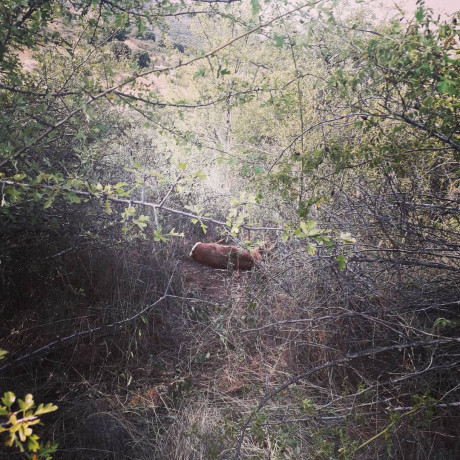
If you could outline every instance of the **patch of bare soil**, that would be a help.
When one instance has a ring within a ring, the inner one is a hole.
[[[18,55],[19,59],[23,66],[23,70],[27,72],[30,72],[34,70],[37,64],[37,61],[32,58],[32,52],[29,50],[23,50],[18,53]]]
[[[202,299],[211,302],[220,303],[224,303],[230,299],[232,290],[238,282],[237,275],[228,270],[218,270],[201,265],[189,258],[181,262],[179,269],[182,278],[184,282],[185,292],[193,293]]]

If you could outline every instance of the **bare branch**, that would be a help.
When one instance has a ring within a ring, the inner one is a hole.
[[[175,270],[174,270],[169,280],[164,294],[156,301],[154,303],[147,306],[140,311],[128,318],[114,322],[108,325],[101,326],[83,331],[77,332],[66,337],[58,339],[43,346],[38,349],[21,356],[10,361],[0,368],[0,372],[18,363],[49,350],[53,349],[57,346],[73,342],[77,339],[97,332],[106,331],[119,327],[123,327],[132,321],[136,319],[161,302],[168,297],[168,293]]]
[[[450,338],[442,338],[425,341],[418,341],[368,349],[359,352],[346,354],[344,357],[315,367],[295,376],[279,387],[275,391],[263,398],[259,404],[251,413],[248,417],[241,430],[240,436],[235,447],[235,459],[239,459],[246,431],[255,415],[258,412],[274,397],[281,392],[292,385],[321,370],[333,367],[347,363],[357,358],[360,358],[394,350],[403,350],[409,348],[423,347],[425,346],[449,343],[460,343],[460,337],[454,337]]]
[[[176,186],[182,178],[183,176],[183,171],[178,177],[174,183],[172,184],[170,188],[166,194],[163,198],[158,206],[158,209],[161,209],[168,198]]]

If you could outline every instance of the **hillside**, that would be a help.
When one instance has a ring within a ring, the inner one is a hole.
[[[460,457],[459,417],[460,267],[460,14],[418,2],[413,6],[378,9],[375,2],[320,1],[302,3],[245,1],[160,2],[140,1],[21,2],[6,0],[0,9],[0,319],[0,457],[40,459],[363,459],[453,460]]]

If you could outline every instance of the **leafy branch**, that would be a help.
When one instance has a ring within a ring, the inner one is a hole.
[[[109,201],[114,203],[125,204],[131,207],[134,205],[144,206],[152,209],[155,211],[164,211],[168,213],[175,214],[202,221],[208,222],[220,226],[226,227],[227,223],[208,216],[199,215],[191,212],[183,211],[164,206],[164,202],[172,191],[176,184],[170,190],[160,203],[154,203],[141,200],[132,200],[108,195],[115,192],[109,190],[100,192],[94,191],[85,191],[62,186],[54,186],[43,184],[37,184],[18,182],[7,180],[0,181],[0,182],[8,186],[19,187],[26,189],[35,190],[40,189],[49,190],[55,193],[64,193],[71,197],[80,197],[88,199],[99,199],[105,201]],[[284,230],[280,227],[257,227],[246,225],[240,227],[253,231],[265,230],[280,231]]]
[[[10,391],[6,391],[1,399],[2,405],[0,405],[0,433],[6,437],[5,442],[5,447],[15,447],[24,453],[26,447],[28,451],[38,453],[38,458],[43,458],[50,459],[49,454],[55,452],[57,448],[57,444],[42,446],[38,442],[39,436],[33,433],[33,426],[39,424],[41,420],[39,417],[45,414],[56,411],[58,407],[51,403],[45,404],[41,403],[36,407],[32,394],[27,394],[24,399],[18,399],[17,402],[18,409],[14,409],[16,399],[16,395]],[[0,350],[0,359],[3,359],[7,353],[5,350]]]

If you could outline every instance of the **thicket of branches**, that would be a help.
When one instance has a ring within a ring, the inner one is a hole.
[[[59,2],[6,0],[0,10],[0,219],[1,348],[10,352],[0,366],[1,386],[0,426],[8,446],[28,450],[43,458],[264,458],[455,458],[459,454],[458,417],[460,227],[459,223],[460,75],[458,13],[443,21],[418,1],[415,17],[399,15],[388,22],[373,21],[369,7],[354,11],[324,0],[296,6],[251,2]],[[186,255],[197,240],[214,241],[222,236],[243,248],[269,240],[274,247],[259,270],[249,274],[218,273],[191,265]],[[59,411],[47,416],[41,444],[35,436],[37,418],[55,407],[35,408],[27,397],[18,409],[12,391],[59,405]],[[189,43],[176,43],[175,36],[188,36]],[[180,34],[171,29],[181,17]]]

